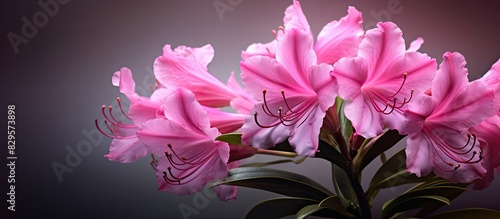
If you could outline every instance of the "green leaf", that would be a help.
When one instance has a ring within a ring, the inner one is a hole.
[[[326,217],[330,218],[335,216],[334,213],[336,212],[333,212],[329,209],[325,207],[321,207],[316,204],[312,204],[314,205],[309,205],[304,207],[300,210],[299,210],[295,216],[296,219],[303,219],[308,217],[309,216],[313,215],[315,216]]]
[[[435,215],[427,218],[430,219],[436,219],[445,218],[462,219],[478,218],[487,219],[496,219],[500,218],[500,211],[490,209],[480,208],[466,208],[468,209],[463,209],[445,212]]]
[[[448,198],[451,201],[459,196],[468,189],[465,188],[471,184],[467,183],[453,183],[445,179],[439,178],[435,178],[433,181],[425,182],[418,184],[412,188],[407,191],[414,191],[423,189],[447,187],[447,188],[454,187],[457,189],[447,189],[439,191],[438,193],[440,196]],[[436,204],[431,204],[424,207],[413,216],[421,219],[422,218],[430,214],[436,210],[444,206],[444,204],[440,203],[434,203]]]
[[[344,171],[347,166],[347,162],[344,156],[334,147],[330,145],[322,140],[319,140],[318,152],[316,152],[315,157],[323,158],[323,159],[327,160],[341,168]]]
[[[450,200],[446,196],[452,192],[463,191],[467,191],[463,187],[451,184],[452,185],[443,185],[427,187],[417,187],[418,189],[413,188],[409,190],[403,194],[393,199],[388,201],[383,205],[382,210],[383,208],[382,214],[384,218],[392,216],[395,213],[401,212],[412,209],[416,209],[436,204],[449,204]]]
[[[225,185],[231,185],[240,186],[259,189],[273,192],[284,195],[295,197],[299,197],[312,199],[320,201],[334,194],[333,193],[318,183],[305,176],[287,171],[255,167],[241,167],[230,170],[226,178],[212,182],[210,186]]]
[[[347,101],[342,101],[342,104],[338,111],[338,116],[342,134],[344,138],[346,140],[350,138],[353,132],[353,129],[351,121],[345,116],[344,109],[346,102]]]
[[[418,177],[414,174],[407,172],[406,167],[406,157],[404,149],[397,153],[384,163],[378,170],[375,174],[370,183],[368,189],[366,193],[370,204],[374,198],[377,194],[380,189],[388,188],[405,184],[427,181],[435,177],[434,173],[423,177]]]
[[[336,212],[335,217],[338,218],[355,218],[355,216],[347,212],[346,208],[343,205],[341,200],[338,196],[334,195],[323,200],[319,203],[319,207],[324,207]],[[331,217],[335,216],[333,215],[329,216]]]
[[[355,159],[361,159],[358,167],[357,168],[360,173],[368,164],[382,153],[394,146],[398,142],[406,136],[399,134],[397,130],[388,130],[381,135],[373,139],[364,147],[368,150],[360,156],[363,156]]]
[[[398,200],[399,197],[395,199],[390,200],[383,205],[382,218],[389,218],[396,213],[418,208],[424,207],[424,206],[438,202],[448,204],[449,206],[450,202],[447,198],[441,196],[431,195],[427,195],[423,196],[419,196],[406,198],[407,199]]]
[[[239,166],[241,167],[261,167],[278,164],[287,163],[292,163],[299,164],[306,160],[307,157],[305,156],[301,156],[297,159],[285,159],[273,161],[268,162],[256,163],[250,163]]]
[[[357,198],[354,190],[346,173],[339,167],[333,164],[332,165],[332,172],[334,188],[338,196],[341,198],[343,206],[347,208],[347,207],[351,205],[351,203],[357,203]]]
[[[242,133],[230,133],[228,134],[223,134],[216,137],[215,140],[222,141],[230,144],[241,145],[242,145],[241,140]]]
[[[316,204],[319,202],[316,200],[308,199],[304,198],[286,197],[276,198],[267,200],[258,204],[251,209],[246,216],[246,219],[272,219],[279,218],[291,215],[294,215],[304,207],[308,205]]]

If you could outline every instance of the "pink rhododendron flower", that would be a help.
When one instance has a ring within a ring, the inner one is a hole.
[[[161,157],[156,165],[157,173],[157,181],[159,184],[159,189],[182,195],[194,193],[200,191],[207,182],[225,177],[228,171],[229,150],[229,144],[213,140],[220,134],[216,128],[211,128],[211,126],[208,115],[201,105],[197,102],[193,93],[183,88],[177,88],[165,97],[162,106],[165,118],[157,118],[146,121],[143,126],[137,130],[137,135],[142,142],[147,145],[150,151],[154,154]],[[236,191],[232,190],[234,192],[223,191],[219,193],[224,195],[220,200],[226,200],[234,197]]]
[[[317,62],[332,64],[344,57],[351,57],[356,55],[359,44],[363,37],[362,14],[353,7],[349,7],[347,15],[338,21],[334,20],[325,25],[318,35],[316,44],[313,46],[317,56]],[[278,32],[274,32],[275,40],[265,44],[259,43],[250,45],[242,54],[243,59],[256,55],[263,55],[275,58],[276,48],[284,33],[291,29],[297,29],[305,32],[312,36],[309,24],[302,10],[300,3],[296,0],[294,0],[292,5],[287,8],[283,19],[284,25]]]
[[[461,54],[448,52],[443,55],[443,61],[432,82],[431,95],[423,94],[417,94],[414,101],[409,104],[409,108],[406,112],[406,126],[408,133],[407,146],[406,150],[408,171],[419,176],[427,175],[432,171],[437,175],[454,182],[466,183],[485,176],[486,170],[483,165],[483,157],[482,144],[475,135],[469,133],[469,129],[479,124],[494,113],[493,108],[494,91],[490,89],[481,81],[468,82],[465,58]]]
[[[368,31],[360,45],[357,57],[340,59],[334,67],[333,75],[338,79],[340,97],[347,101],[344,112],[347,118],[351,121],[356,133],[366,138],[370,138],[382,133],[384,128],[397,129],[401,134],[405,134],[404,125],[404,112],[414,93],[420,93],[428,88],[436,69],[436,62],[427,55],[412,51],[418,49],[421,43],[421,39],[417,40],[407,52],[405,48],[405,42],[402,36],[402,31],[393,23],[378,23],[378,27]]]
[[[247,90],[261,102],[253,108],[254,115],[247,118],[242,128],[242,143],[258,148],[268,148],[287,139],[298,154],[303,155],[314,156],[318,146],[318,139],[320,130],[326,110],[333,105],[336,96],[337,82],[328,74],[332,69],[331,65],[323,64],[317,65],[316,56],[312,47],[313,39],[310,34],[298,29],[289,29],[279,42],[276,52],[276,59],[266,56],[252,56],[241,62],[242,78]]]
[[[480,124],[474,127],[470,131],[471,133],[476,135],[483,149],[484,164],[487,171],[486,176],[475,181],[474,185],[474,189],[483,189],[489,186],[494,178],[494,171],[495,167],[500,172],[500,112],[499,108],[500,96],[500,60],[498,60],[486,74],[479,80],[485,83],[487,87],[495,91],[495,98],[493,110],[496,114],[485,120]]]
[[[130,103],[128,114],[124,112],[120,99],[118,97],[118,103],[122,114],[133,122],[131,125],[117,120],[113,115],[112,108],[109,108],[109,117],[106,113],[103,105],[103,114],[105,117],[108,128],[112,134],[108,134],[99,127],[96,120],[96,125],[102,133],[113,139],[110,146],[109,153],[104,156],[110,160],[125,163],[133,162],[140,158],[145,157],[148,153],[148,148],[137,138],[136,131],[146,121],[150,119],[156,118],[157,112],[161,104],[161,101],[165,95],[166,89],[159,89],[153,92],[151,98],[141,97],[135,91],[135,83],[133,79],[131,71],[127,68],[123,68],[113,74],[113,85],[118,86],[121,92],[129,99]]]

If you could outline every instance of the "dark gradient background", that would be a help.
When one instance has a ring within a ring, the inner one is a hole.
[[[7,188],[6,147],[0,150],[2,163],[0,185],[3,218],[25,218],[36,216],[47,218],[182,218],[178,206],[190,206],[199,210],[189,218],[242,218],[251,207],[263,199],[277,196],[263,191],[241,188],[237,199],[225,203],[203,196],[177,196],[158,191],[148,157],[131,164],[114,163],[102,158],[107,152],[110,139],[102,138],[70,173],[64,173],[60,183],[51,165],[54,161],[64,164],[69,151],[88,140],[82,131],[95,132],[94,119],[101,118],[100,109],[102,104],[111,105],[119,94],[118,89],[111,85],[111,75],[122,66],[131,68],[139,87],[144,94],[152,80],[151,67],[154,59],[160,55],[164,44],[185,45],[196,47],[211,43],[215,50],[215,57],[208,69],[221,80],[226,81],[230,71],[239,72],[240,51],[255,42],[267,42],[272,39],[271,30],[282,24],[283,11],[292,1],[267,1],[243,0],[220,18],[213,6],[213,1],[133,1],[129,0],[89,1],[72,1],[60,7],[58,13],[47,22],[27,44],[21,44],[16,55],[7,37],[9,31],[20,35],[23,24],[22,16],[32,20],[34,14],[41,10],[36,1],[20,1],[8,0],[1,7],[1,85],[2,89],[1,122],[6,124],[7,104],[16,104],[16,213],[6,211]],[[441,62],[443,52],[458,51],[466,56],[471,80],[483,75],[500,56],[500,8],[497,1],[433,1],[399,0],[401,12],[378,18],[380,14],[387,14],[389,0],[373,1],[338,1],[316,0],[302,2],[303,9],[316,35],[328,21],[345,16],[348,4],[363,12],[365,29],[373,27],[374,22],[380,19],[395,21],[403,31],[407,43],[420,36],[426,40],[420,51],[427,53]],[[446,209],[466,207],[488,207],[500,210],[500,180],[496,180],[487,190],[467,192]],[[303,165],[285,165],[281,167],[305,174],[331,188],[328,163],[310,159]],[[382,191],[374,208],[380,208],[381,204],[402,190],[388,190]],[[364,176],[365,185],[380,163],[377,159]],[[1,139],[5,139],[7,127],[3,126]],[[200,202],[195,207],[192,200]],[[254,160],[267,159],[260,156]]]

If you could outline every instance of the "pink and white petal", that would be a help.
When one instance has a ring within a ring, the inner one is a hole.
[[[207,65],[211,62],[214,56],[214,51],[213,47],[209,44],[207,44],[203,46],[198,48],[193,48],[185,46],[179,46],[174,49],[174,52],[187,58],[191,59],[196,63],[197,63],[201,66],[205,67],[206,70]]]
[[[402,37],[402,32],[394,23],[390,22],[380,23],[377,24],[378,27],[367,31],[364,38],[361,42],[359,48],[358,56],[364,58],[369,64],[369,78],[375,77],[384,72],[388,65],[389,65],[397,58],[404,55],[405,51],[405,43]]]
[[[425,176],[431,173],[433,169],[433,157],[431,157],[431,151],[432,143],[427,135],[419,133],[415,135],[409,135],[407,139],[407,145],[405,150],[406,156],[406,161],[407,171],[411,173],[415,174],[419,177]]]
[[[221,82],[208,72],[205,67],[202,66],[191,59],[182,56],[171,50],[170,45],[165,45],[163,55],[157,58],[154,63],[154,73],[156,78],[163,87],[183,87],[188,89],[195,93],[197,100],[203,105],[211,107],[219,107],[228,106],[231,99],[237,95]]]
[[[174,121],[185,126],[190,130],[197,133],[203,133],[207,134],[209,128],[210,130],[210,123],[209,118],[207,113],[204,109],[196,100],[194,94],[190,91],[184,88],[178,88],[173,90],[171,94],[165,97],[163,104],[164,113],[166,118],[170,120]]]
[[[236,80],[234,76],[234,72],[231,72],[231,74],[228,80],[227,85],[227,86],[238,94],[238,97],[235,98],[231,100],[230,104],[232,108],[236,110],[239,114],[249,114],[252,108],[257,104],[257,100],[254,98],[245,90],[243,88]]]
[[[173,175],[179,178],[187,175],[191,175],[195,177],[188,178],[188,182],[182,182],[182,179],[180,184],[176,182],[167,182],[164,177],[164,173],[171,165],[166,157],[162,157],[159,161],[156,174],[156,179],[159,185],[158,189],[162,191],[168,191],[174,194],[179,195],[187,195],[195,193],[201,191],[205,185],[209,182],[213,180],[220,179],[226,176],[228,171],[227,165],[219,159],[215,157],[209,160],[201,166],[195,169],[181,170],[174,168],[170,168]],[[169,172],[166,172],[167,176],[171,176]],[[170,178],[172,180],[176,180],[171,177]]]
[[[350,6],[348,9],[348,15],[345,16],[338,21],[332,21],[324,26],[318,35],[316,45],[315,43],[314,49],[317,55],[318,63],[324,63],[333,64],[343,57],[354,57],[358,52],[358,48],[360,43],[363,38],[364,31],[362,25],[363,21],[361,12],[357,11],[355,7]]]
[[[245,120],[245,122],[241,129],[242,133],[242,143],[245,145],[250,145],[254,147],[263,149],[273,147],[277,144],[282,142],[286,140],[290,134],[292,128],[288,126],[281,125],[279,118],[272,117],[267,115],[262,109],[263,103],[256,105],[252,111],[253,112],[257,112],[258,114],[255,119],[254,115],[248,115]],[[268,129],[260,126],[270,126]],[[257,120],[259,124],[256,123],[256,119]]]
[[[411,42],[409,48],[408,47],[407,52],[417,52],[420,48],[421,46],[424,42],[423,38],[419,37],[417,39]]]
[[[466,86],[469,82],[467,77],[468,71],[465,67],[466,63],[465,58],[459,53],[446,52],[443,56],[443,61],[440,65],[435,77],[432,83],[432,96],[439,102],[449,102],[448,98],[456,96],[458,92]]]
[[[272,57],[270,58],[275,58],[275,51],[278,44],[278,42],[276,39],[272,41],[264,44],[260,43],[250,44],[252,45],[248,46],[246,50],[241,52],[241,58],[244,60],[252,56],[258,55],[267,56]]]
[[[157,113],[158,109],[163,105],[159,102],[157,102],[147,98],[141,97],[131,103],[128,113],[129,113],[129,116],[134,123],[136,125],[140,127],[145,122],[151,119],[157,118]]]
[[[337,80],[338,84],[338,92],[340,97],[346,100],[352,100],[358,97],[362,93],[361,89],[364,84],[368,78],[368,65],[365,59],[357,57],[353,58],[344,58],[340,59],[334,67],[333,74]]]
[[[156,119],[148,120],[144,125],[137,130],[137,137],[146,145],[147,145],[151,152],[158,156],[164,156],[169,144],[180,150],[188,148],[193,148],[200,147],[194,151],[198,151],[209,146],[214,141],[202,133],[191,131],[184,126],[173,121],[163,118],[158,118]]]
[[[308,81],[308,70],[311,66],[315,65],[317,60],[315,52],[312,48],[313,42],[313,38],[312,34],[296,29],[288,29],[279,43],[276,52],[276,60],[283,65],[284,68],[289,72],[290,76],[294,78],[297,83],[302,84],[303,87],[307,87]]]
[[[353,126],[356,130],[356,134],[360,135],[366,138],[371,138],[377,136],[383,132],[383,125],[380,117],[383,115],[372,108],[372,105],[370,101],[362,95],[361,95],[353,100],[345,104],[345,110],[344,108],[345,115],[351,122]]]
[[[120,92],[124,94],[130,101],[133,101],[139,97],[139,96],[135,91],[135,82],[133,79],[132,73],[130,69],[124,67],[120,69],[120,71],[115,72],[112,77],[112,84],[119,87]]]
[[[298,155],[304,155],[308,156],[313,157],[317,151],[319,142],[319,136],[321,127],[323,123],[323,119],[326,113],[319,106],[314,106],[310,108],[311,114],[302,121],[299,121],[297,125],[293,131],[290,135],[289,140],[290,144],[294,149]]]
[[[268,95],[274,95],[278,98],[281,98],[280,90],[286,90],[289,92],[294,92],[299,93],[305,90],[310,89],[308,84],[299,82],[277,61],[268,57],[260,56],[253,56],[244,61],[241,62],[240,67],[242,72],[241,74],[242,80],[247,90],[256,100],[263,100],[262,91],[265,90],[275,90],[274,94],[266,94],[266,99]]]
[[[338,89],[338,85],[336,79],[330,73],[333,69],[331,65],[326,64],[322,63],[323,64],[312,66],[309,70],[309,80],[311,84],[313,90],[316,91],[317,96],[319,105],[322,111],[325,111],[334,104]]]
[[[416,93],[420,93],[431,87],[432,81],[436,73],[437,67],[436,61],[428,56],[428,55],[416,52],[409,52],[402,56],[396,58],[394,62],[389,65],[383,73],[372,82],[395,94],[398,92],[396,98],[400,100],[411,97],[411,89]],[[406,73],[406,79],[404,76]]]
[[[145,156],[149,153],[148,148],[135,136],[127,138],[114,138],[110,145],[109,153],[104,156],[107,160],[123,163],[130,163],[135,161]]]
[[[204,107],[205,110],[208,114],[211,126],[212,127],[214,127],[218,129],[220,133],[228,133],[233,132],[241,128],[241,127],[244,123],[247,114],[242,114],[225,112],[219,109],[213,108]]]
[[[285,15],[283,19],[285,31],[287,31],[291,29],[298,29],[312,34],[310,28],[308,21],[303,12],[299,1],[295,0],[293,0],[293,4],[288,7],[285,11]]]
[[[432,115],[426,119],[428,122],[432,122],[439,124],[458,130],[468,129],[480,123],[485,119],[491,117],[495,112],[492,111],[493,107],[494,92],[486,87],[481,81],[475,81],[456,92],[454,96],[450,97],[446,97],[447,101],[438,105]]]

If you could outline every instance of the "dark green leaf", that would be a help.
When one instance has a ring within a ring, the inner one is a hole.
[[[242,167],[230,170],[227,177],[225,178],[211,183],[211,186],[215,186],[224,184],[227,185],[233,185],[259,189],[273,192],[284,195],[295,197],[299,197],[312,199],[320,201],[334,194],[320,184],[302,175],[286,171],[265,168],[253,167]]]
[[[293,159],[285,159],[273,161],[268,162],[256,163],[250,163],[239,166],[241,167],[262,167],[272,165],[285,163],[289,163],[294,162],[292,163],[299,164],[306,160],[306,156],[302,156],[295,160]]]
[[[427,218],[430,219],[436,219],[445,218],[462,219],[478,218],[487,219],[496,219],[500,218],[500,211],[490,209],[480,208],[466,208],[468,209],[463,209],[445,212],[435,215]]]
[[[353,129],[351,121],[345,116],[344,109],[346,102],[347,101],[343,101],[341,107],[339,108],[338,115],[340,125],[342,134],[344,138],[345,139],[349,139],[351,136],[353,132]]]
[[[336,165],[342,169],[345,170],[346,166],[347,166],[347,162],[345,158],[336,148],[321,140],[319,140],[319,144],[318,151],[315,155],[315,157],[317,157],[325,159]]]
[[[359,172],[365,168],[368,164],[382,153],[394,146],[398,142],[406,136],[399,134],[397,130],[388,130],[378,137],[372,139],[365,147],[367,150],[362,157],[356,159],[361,159],[360,163],[358,167]]]
[[[340,198],[338,196],[334,195],[325,199],[319,203],[319,207],[324,207],[329,209],[337,213],[338,215],[334,216],[337,218],[355,218],[355,216],[347,212],[346,209],[341,202],[342,202]],[[333,215],[330,216],[333,217]]]
[[[344,171],[336,165],[332,164],[332,170],[333,182],[335,190],[338,196],[342,199],[342,203],[344,207],[348,207],[352,202],[357,203],[357,200],[355,192],[345,171]]]
[[[423,196],[410,197],[406,199],[398,200],[399,197],[395,199],[390,200],[384,204],[382,212],[382,218],[389,218],[396,213],[402,212],[408,210],[420,208],[430,204],[439,203],[444,203],[449,205],[450,201],[446,198],[441,196],[433,195],[426,195]]]
[[[306,218],[311,215],[323,217],[328,217],[330,218],[335,216],[335,212],[333,212],[329,209],[325,207],[321,207],[316,204],[312,204],[314,205],[309,205],[304,207],[300,210],[299,210],[295,216],[296,219],[302,219]]]
[[[439,186],[423,187],[416,186],[418,189],[413,188],[408,190],[408,191],[394,199],[387,201],[383,206],[383,217],[389,217],[395,213],[405,211],[411,209],[415,209],[424,207],[436,204],[449,204],[450,200],[446,196],[453,192],[461,191],[465,191],[466,189],[460,186],[452,185],[441,185]]]
[[[267,200],[258,204],[251,209],[246,216],[247,219],[272,219],[279,218],[291,215],[294,215],[304,207],[309,205],[316,204],[317,206],[318,201],[316,200],[302,198],[288,197],[283,197],[281,198],[276,198]]]
[[[401,150],[384,163],[378,170],[375,174],[370,183],[367,192],[366,192],[368,200],[371,202],[381,188],[382,189],[397,186],[405,184],[427,181],[435,177],[434,173],[423,177],[419,177],[406,171],[406,158],[405,151]]]
[[[242,133],[230,133],[228,134],[224,134],[217,136],[215,140],[222,141],[230,144],[241,145],[242,145],[241,140]]]

